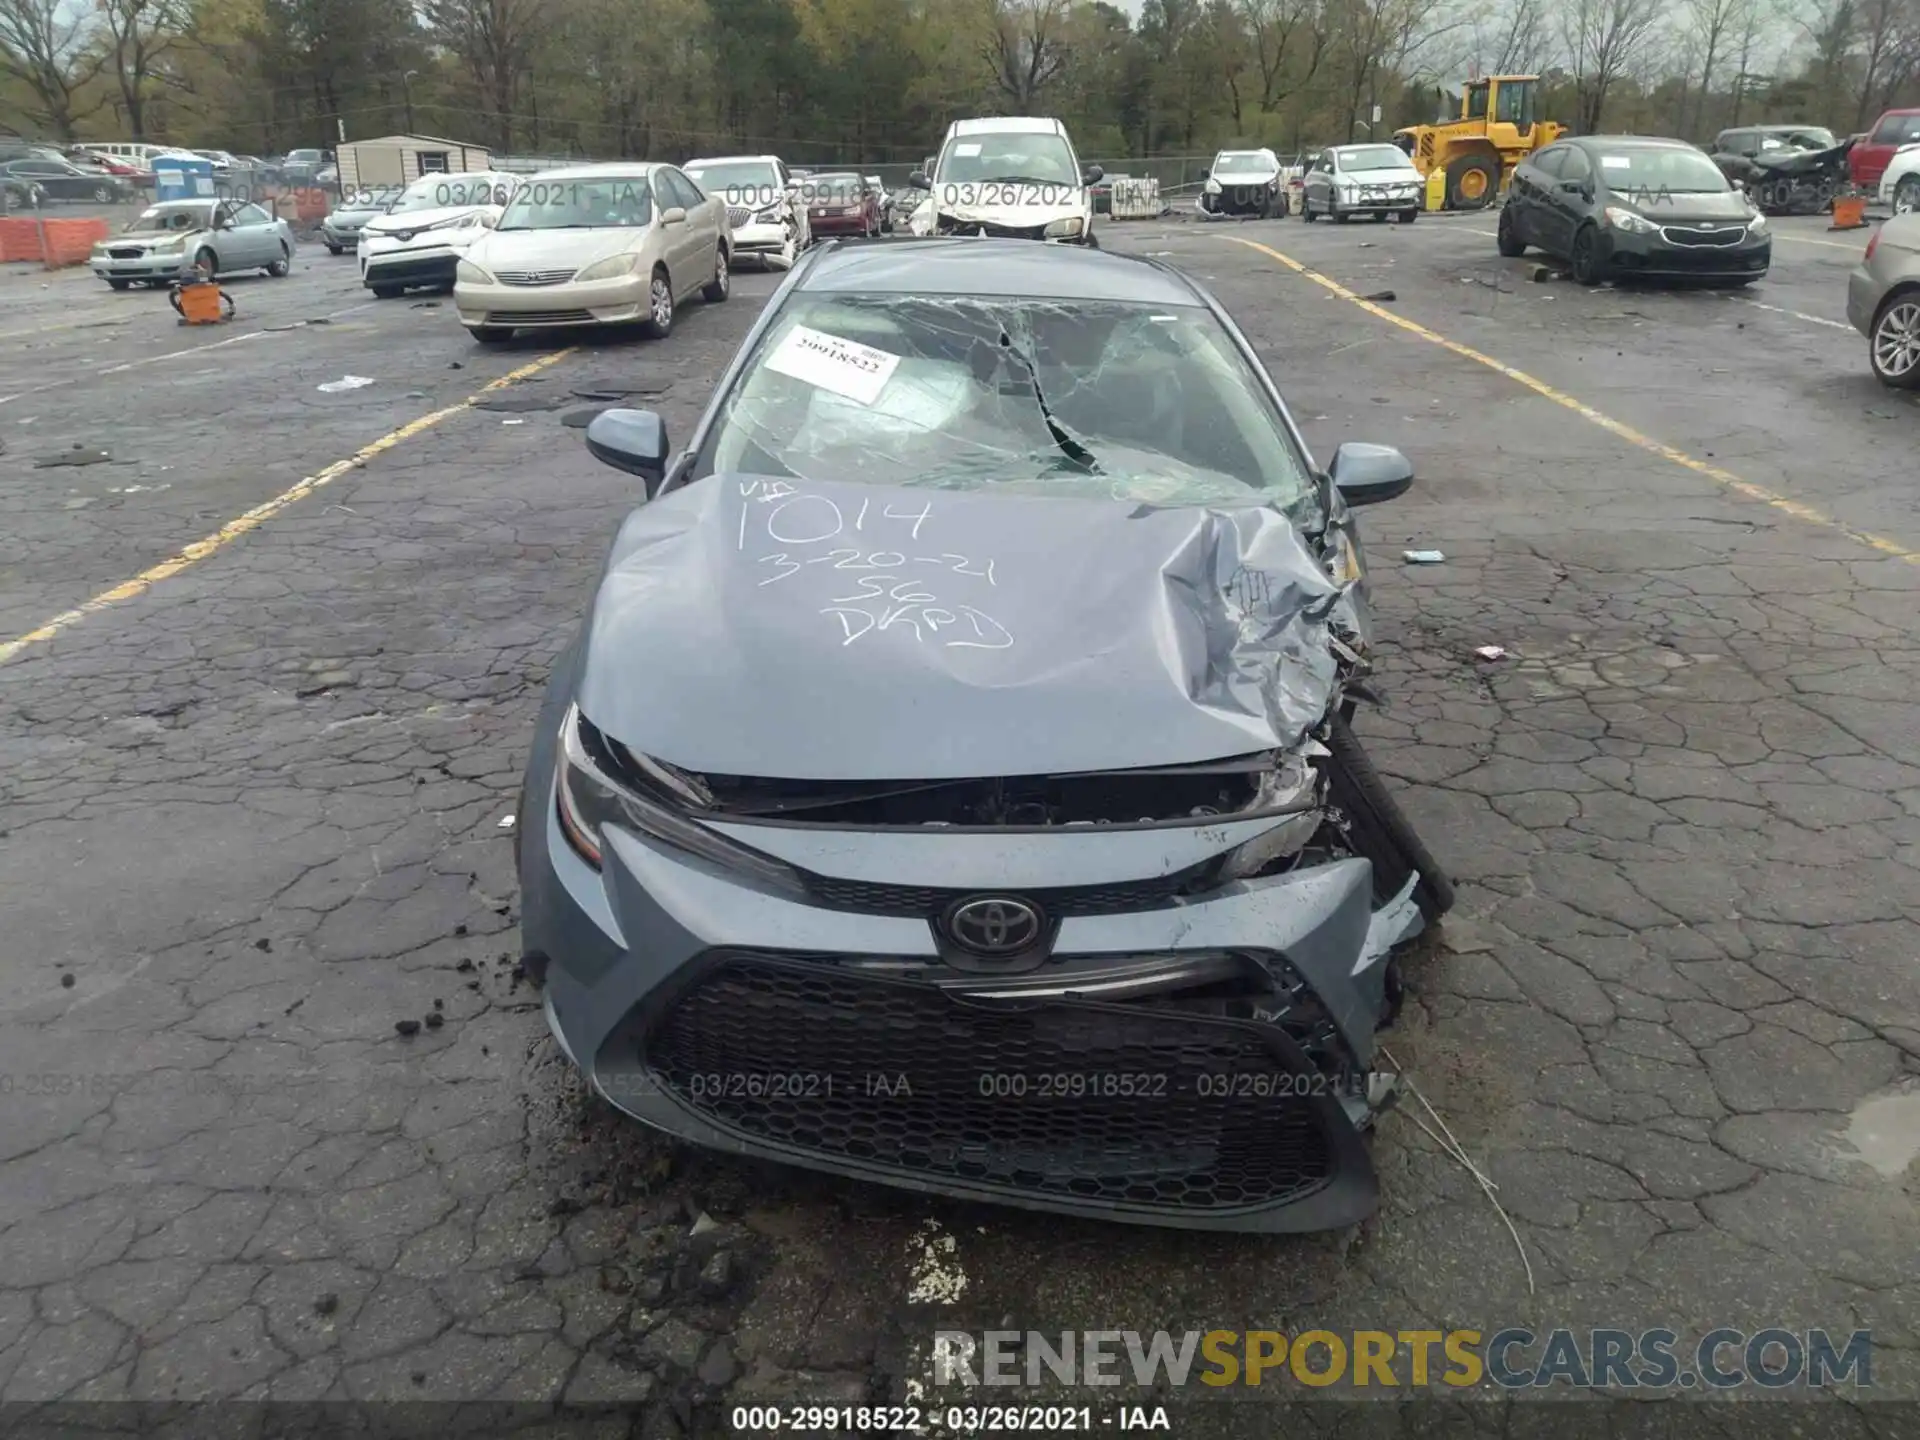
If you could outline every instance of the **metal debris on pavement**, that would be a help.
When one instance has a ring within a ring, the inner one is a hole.
[[[1498,661],[1506,658],[1507,652],[1503,647],[1496,645],[1486,645],[1476,648],[1473,653],[1479,658],[1488,661]]]
[[[102,463],[109,463],[113,460],[111,454],[103,450],[84,447],[76,442],[70,449],[36,457],[34,461],[34,468],[46,468],[66,466],[85,466]]]
[[[1438,550],[1424,550],[1410,549],[1403,552],[1403,558],[1407,563],[1425,565],[1444,563],[1445,558],[1444,553]]]
[[[569,402],[566,394],[544,393],[512,393],[492,396],[475,402],[474,409],[501,412],[528,412],[554,410]]]
[[[321,393],[336,393],[361,388],[375,382],[372,377],[348,375],[338,380],[321,383],[317,388]]]
[[[1398,299],[1394,290],[1388,289],[1361,296],[1362,300],[1373,302],[1392,302]]]

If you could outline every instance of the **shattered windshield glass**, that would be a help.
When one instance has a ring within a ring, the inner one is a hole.
[[[953,490],[990,490],[1175,505],[1269,504],[1289,508],[1313,497],[1313,482],[1274,408],[1224,328],[1203,308],[991,297],[802,295],[785,307],[717,415],[694,476],[719,472]]]
[[[211,228],[212,204],[174,208],[150,208],[125,226],[122,233],[129,234],[189,232]]]

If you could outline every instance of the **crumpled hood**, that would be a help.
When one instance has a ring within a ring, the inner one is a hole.
[[[608,256],[622,253],[636,246],[647,232],[637,228],[610,227],[598,230],[567,230],[487,231],[479,245],[469,251],[469,259],[487,269],[579,269]]]
[[[595,602],[578,702],[592,722],[633,749],[694,771],[796,779],[928,779],[1069,772],[1190,763],[1298,744],[1332,703],[1337,668],[1328,641],[1329,619],[1344,628],[1351,606],[1284,515],[1268,508],[1155,508],[1124,502],[772,480],[728,474],[709,478],[641,507],[620,530]]]
[[[1056,193],[1053,203],[1036,203],[1045,190],[1037,187],[1025,187],[1036,199],[1035,203],[994,204],[962,204],[936,200],[935,210],[938,215],[947,216],[962,224],[989,224],[1008,227],[1029,227],[1043,225],[1063,218],[1088,215],[1092,207],[1085,188],[1069,191],[1067,187],[1052,187],[1056,192],[1067,191],[1064,196]],[[940,188],[937,184],[932,195],[939,197]]]

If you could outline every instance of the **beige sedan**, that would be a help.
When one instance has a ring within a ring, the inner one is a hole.
[[[518,191],[494,227],[471,246],[457,268],[454,296],[460,320],[480,343],[504,342],[517,330],[636,324],[655,339],[671,333],[676,305],[697,291],[710,303],[726,300],[730,285],[730,233],[723,201],[705,194],[677,168],[662,164],[608,164],[555,170],[531,177]]]

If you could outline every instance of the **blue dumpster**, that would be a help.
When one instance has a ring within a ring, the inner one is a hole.
[[[164,201],[214,197],[215,192],[212,162],[206,158],[182,154],[162,154],[153,160],[157,201]]]

